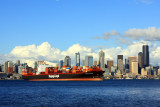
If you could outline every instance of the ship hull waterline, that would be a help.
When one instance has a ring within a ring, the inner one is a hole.
[[[105,79],[101,78],[75,78],[73,79],[31,79],[27,81],[103,81]]]

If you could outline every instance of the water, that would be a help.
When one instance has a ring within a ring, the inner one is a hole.
[[[25,107],[36,106],[48,107],[52,106],[57,107],[55,106],[62,107],[60,106],[71,107],[82,107],[102,107],[113,106],[124,107],[122,106],[129,107],[149,107],[154,106],[152,107],[160,106],[160,80],[107,80],[99,82],[59,82],[53,81],[47,82],[35,82],[25,81],[21,80],[23,81],[0,81],[0,107],[7,106],[13,106],[17,107],[17,106],[21,107],[21,106]]]

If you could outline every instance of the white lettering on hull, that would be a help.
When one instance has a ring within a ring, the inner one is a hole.
[[[59,78],[59,75],[49,75],[49,78]]]

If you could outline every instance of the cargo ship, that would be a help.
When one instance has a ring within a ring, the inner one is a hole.
[[[52,67],[42,66],[44,65],[40,66],[36,72],[32,72],[35,71],[31,68],[25,69],[23,69],[22,73],[22,77],[24,80],[35,81],[103,81],[103,75],[104,71],[103,71],[99,68],[95,66],[91,67],[82,67],[84,68],[76,66],[72,68],[65,66],[64,65],[60,71],[59,67]]]

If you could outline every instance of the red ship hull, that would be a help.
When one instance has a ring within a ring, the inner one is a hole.
[[[50,74],[34,75],[22,75],[23,79],[31,81],[103,81],[103,74],[102,76],[103,72],[101,71],[92,71],[94,72],[90,72],[82,73],[84,72],[80,73],[58,73]]]

